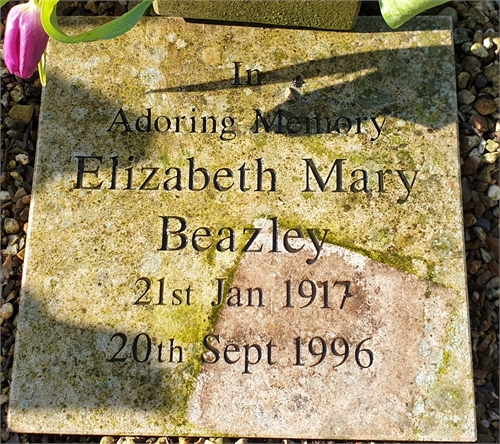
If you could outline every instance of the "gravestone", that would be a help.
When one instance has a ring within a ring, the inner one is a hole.
[[[114,40],[81,45],[50,43],[46,86],[40,118],[38,153],[9,410],[9,428],[19,432],[129,435],[232,436],[309,439],[470,441],[475,439],[474,391],[472,383],[457,140],[453,47],[449,19],[425,17],[393,33],[377,18],[361,18],[355,30],[349,33],[190,24],[180,19],[145,19],[130,32]],[[103,21],[73,18],[65,24],[79,33]]]

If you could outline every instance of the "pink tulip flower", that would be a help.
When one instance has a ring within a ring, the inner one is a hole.
[[[46,48],[49,36],[46,33],[41,22],[41,9],[36,1],[30,0],[28,3],[20,4],[11,8],[7,17],[5,30],[4,45],[4,59],[7,67],[12,74],[25,79],[30,78],[35,70]]]

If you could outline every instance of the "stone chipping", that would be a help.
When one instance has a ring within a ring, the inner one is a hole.
[[[498,165],[500,134],[498,48],[499,44],[498,1],[468,2],[451,2],[433,10],[429,13],[451,16],[454,24],[454,33],[459,111],[457,118],[460,130],[460,153],[462,165],[462,196],[464,211],[464,226],[474,369],[478,442],[491,443],[499,441],[499,358],[498,340],[499,274],[499,214],[500,182]],[[36,76],[26,81],[9,74],[2,60],[0,65],[2,121],[2,168],[0,177],[2,214],[1,249],[2,289],[0,314],[2,339],[0,363],[2,422],[0,440],[12,443],[37,442],[48,443],[52,442],[121,444],[144,443],[221,444],[221,440],[207,437],[201,438],[64,436],[58,435],[25,435],[10,433],[6,428],[6,413],[8,406],[13,353],[15,346],[19,294],[27,229],[40,103],[41,85]],[[75,1],[59,3],[60,15],[122,15],[134,2]],[[378,12],[373,2],[364,2],[361,13],[375,16]],[[7,6],[2,9],[0,30],[3,34]],[[244,444],[247,440],[235,438],[223,441]]]

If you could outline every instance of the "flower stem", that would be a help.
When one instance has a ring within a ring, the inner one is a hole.
[[[38,64],[38,69],[40,81],[43,86],[47,85],[46,84],[46,52],[45,50]]]

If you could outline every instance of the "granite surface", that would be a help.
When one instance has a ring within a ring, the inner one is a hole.
[[[316,439],[426,440],[468,441],[476,438],[462,233],[453,54],[447,18],[422,18],[394,33],[377,19],[361,18],[353,33],[189,24],[180,19],[143,19],[131,32],[115,40],[75,46],[51,43],[39,135],[39,144],[8,421],[12,430],[41,433],[235,436]],[[68,21],[76,33],[98,22],[79,18]]]

